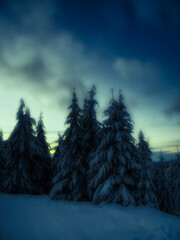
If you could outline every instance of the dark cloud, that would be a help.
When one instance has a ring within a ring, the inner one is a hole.
[[[9,72],[16,75],[24,75],[24,81],[29,81],[36,82],[37,87],[40,83],[42,88],[50,91],[59,88],[57,84],[66,81],[63,88],[69,87],[76,85],[84,90],[84,76],[89,74],[90,71],[98,71],[95,67],[89,69],[85,66],[76,66],[78,61],[84,62],[73,56],[77,54],[69,45],[68,39],[65,39],[63,43],[60,42],[58,47],[54,46],[59,52],[60,58],[64,58],[65,63],[59,63],[69,68],[58,78],[62,81],[57,80],[52,84],[47,84],[47,78],[51,79],[52,75],[51,64],[47,63],[43,55],[37,51],[43,46],[48,49],[48,44],[54,44],[52,38],[58,38],[58,36],[64,29],[71,32],[75,36],[72,41],[77,41],[77,36],[84,45],[88,47],[91,40],[97,55],[101,49],[108,49],[108,51],[115,52],[116,58],[124,60],[118,65],[122,85],[126,84],[130,88],[134,83],[136,90],[139,88],[145,94],[153,95],[158,92],[158,89],[161,85],[165,89],[167,80],[165,77],[162,85],[162,77],[159,71],[157,62],[144,63],[141,53],[145,54],[147,59],[150,52],[155,52],[154,57],[162,55],[165,51],[160,48],[164,44],[169,45],[166,49],[166,56],[172,45],[164,35],[170,33],[171,29],[164,32],[163,28],[158,30],[160,35],[154,37],[154,31],[150,25],[156,25],[161,20],[163,23],[163,17],[173,24],[178,24],[179,15],[175,13],[179,11],[177,1],[163,1],[158,0],[146,1],[139,0],[135,2],[131,0],[109,1],[55,1],[34,1],[26,1],[18,0],[17,2],[13,1],[7,1],[1,15],[1,26],[4,25],[5,33],[0,36],[0,40],[7,42],[4,48],[13,47],[15,40],[19,35],[25,37],[34,43],[30,47],[28,43],[18,49],[21,51],[24,47],[32,49],[32,53],[34,46],[37,53],[19,66],[6,65]],[[13,38],[7,38],[9,32],[13,32]],[[156,46],[157,42],[161,44],[158,49]],[[109,74],[112,78],[112,72],[109,68]],[[103,65],[103,72],[108,72]],[[78,81],[83,84],[78,86]],[[175,58],[169,57],[171,61]],[[64,45],[67,40],[67,47]],[[81,52],[81,48],[76,50]],[[145,42],[149,45],[144,46]],[[66,54],[63,53],[63,47]],[[1,63],[4,60],[0,58]],[[172,21],[175,17],[176,21]],[[99,70],[102,66],[102,61]]]
[[[45,94],[47,97],[49,107],[54,108],[61,107],[65,108],[70,104],[72,89],[75,87],[80,101],[81,103],[89,90],[84,80],[87,76],[90,68],[94,65],[93,61],[88,59],[84,52],[83,52],[80,44],[76,41],[73,41],[71,34],[61,34],[57,35],[57,38],[49,38],[49,42],[45,44],[40,43],[42,38],[31,36],[28,39],[25,34],[17,34],[14,38],[11,44],[7,43],[0,37],[0,41],[3,42],[4,47],[0,49],[0,78],[1,86],[7,87],[6,89],[15,91],[21,91],[23,96],[25,92],[36,98],[39,102],[43,101]]]
[[[7,50],[7,46],[3,48],[5,49],[0,49],[0,62],[1,64],[0,69],[4,71],[9,75],[9,79],[5,79],[12,83],[14,77],[14,82],[19,82],[17,81],[23,82],[30,81],[33,83],[34,81],[44,83],[42,82],[46,80],[46,74],[47,68],[44,61],[43,60],[42,56],[41,56],[37,54],[33,57],[32,58],[31,56],[29,60],[27,60],[25,55],[24,54],[24,59],[25,60],[20,63],[17,62],[22,61],[17,59],[11,61],[11,56],[9,56],[9,52]],[[19,50],[23,50],[23,46],[22,48]],[[3,79],[1,79],[1,82],[3,82]],[[22,81],[19,79],[22,78]]]
[[[36,56],[36,57],[30,60],[30,62],[29,62],[20,68],[19,71],[25,74],[27,78],[31,80],[32,81],[38,81],[42,83],[43,83],[43,81],[47,79],[47,67],[42,57],[38,56]]]
[[[135,88],[137,92],[142,92],[146,95],[152,96],[156,94],[159,94],[159,89],[161,86],[161,91],[165,88],[163,72],[161,68],[156,64],[152,62],[145,62],[138,60],[140,59],[135,59],[117,58],[114,64],[115,71],[116,70],[119,75],[121,80],[124,85],[127,85],[128,88],[131,88],[133,83],[134,90]]]
[[[172,104],[166,109],[165,108],[165,113],[169,116],[180,115],[180,90],[176,92],[174,100]]]
[[[127,96],[126,95],[126,100],[127,104],[131,109],[135,109],[139,107],[139,101],[138,103],[137,99]]]
[[[45,97],[42,96],[46,95],[48,99],[50,107],[61,107],[68,104],[73,87],[76,87],[81,100],[88,90],[83,80],[84,75],[83,70],[86,75],[85,65],[81,71],[80,65],[87,62],[86,56],[82,52],[79,46],[69,33],[62,33],[55,26],[53,19],[54,14],[56,11],[56,1],[42,1],[18,0],[17,2],[13,1],[7,1],[0,9],[0,28],[4,30],[4,34],[0,34],[0,79],[1,85],[9,89],[16,91],[21,91],[23,95],[26,93],[33,95],[39,101]]]

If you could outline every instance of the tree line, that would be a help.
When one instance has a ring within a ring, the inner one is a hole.
[[[61,199],[73,201],[90,201],[95,204],[106,203],[116,203],[124,206],[135,205],[133,206],[145,205],[157,208],[168,213],[176,213],[180,206],[180,160],[172,163],[167,168],[162,153],[158,163],[152,162],[152,153],[142,131],[139,132],[138,141],[137,143],[133,136],[133,130],[134,124],[127,110],[122,93],[119,93],[118,99],[114,98],[113,93],[107,109],[104,112],[105,119],[102,123],[98,121],[96,115],[96,107],[98,103],[95,97],[96,93],[96,89],[94,85],[88,93],[88,98],[84,100],[84,104],[81,110],[78,104],[78,100],[74,88],[73,92],[71,105],[68,107],[69,113],[66,122],[68,126],[63,135],[59,135],[58,142],[55,152],[52,157],[50,151],[50,147],[46,139],[46,135],[42,113],[36,125],[35,119],[31,117],[30,112],[23,99],[20,100],[20,104],[16,116],[17,122],[12,132],[7,140],[3,141],[2,131],[0,134],[0,192],[10,193],[47,194],[53,199]]]

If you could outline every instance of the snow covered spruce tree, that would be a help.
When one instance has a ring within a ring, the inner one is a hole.
[[[63,152],[63,141],[64,143],[62,135],[59,132],[58,134],[58,140],[56,141],[57,145],[54,149],[55,150],[52,161],[52,169],[51,184],[51,189],[53,186],[53,180],[55,176],[56,176],[58,172],[58,168],[59,162],[60,162],[63,155],[62,156]]]
[[[33,127],[37,124],[36,123],[35,119],[31,117],[29,108],[26,108],[24,117],[26,126],[26,139],[30,140],[29,141],[29,147],[31,151],[30,159],[31,163],[31,168],[30,168],[32,172],[31,172],[30,176],[32,180],[33,186],[34,184],[35,189],[34,193],[37,194],[41,194],[46,193],[46,173],[44,170],[45,163],[44,151],[43,147],[39,144],[39,141],[35,135],[35,132]]]
[[[152,161],[152,165],[153,175],[154,176],[153,179],[153,183],[155,188],[154,189],[154,193],[156,197],[157,201],[157,205],[156,208],[159,208],[158,203],[158,195],[159,195],[158,191],[159,177],[159,162],[157,161]]]
[[[36,134],[39,146],[42,150],[43,155],[42,157],[43,161],[41,162],[42,166],[41,165],[44,176],[43,178],[45,187],[48,193],[50,184],[50,180],[52,173],[52,163],[49,150],[49,144],[47,143],[46,136],[45,128],[44,126],[42,113],[41,112],[38,123],[36,127]]]
[[[139,197],[139,184],[140,178],[142,167],[140,163],[140,155],[137,145],[133,144],[132,145],[132,151],[131,156],[133,160],[133,171],[131,173],[131,177],[133,178],[134,184],[132,191],[132,195],[133,195],[135,200],[135,204],[137,205],[141,204],[139,202],[140,195]]]
[[[134,181],[132,173],[135,168],[133,153],[134,138],[132,137],[133,125],[130,115],[127,111],[122,94],[120,93],[118,102],[112,97],[109,107],[104,112],[107,118],[104,122],[104,128],[105,135],[97,149],[97,150],[91,163],[91,169],[92,179],[89,185],[89,193],[90,197],[95,204],[98,204],[102,202],[109,203],[119,203],[124,206],[133,205],[135,204],[135,200],[133,194]]]
[[[177,160],[175,164],[175,200],[174,202],[175,214],[180,213],[180,155],[178,150],[177,155]]]
[[[56,161],[56,159],[60,156],[61,152],[61,146],[63,142],[63,138],[61,134],[58,132],[58,140],[56,141],[57,145],[54,149],[55,151],[53,157],[54,161]]]
[[[81,154],[82,162],[84,168],[86,172],[85,176],[84,181],[86,185],[86,189],[87,189],[88,177],[89,167],[89,163],[93,154],[100,142],[101,134],[100,132],[101,128],[100,123],[98,120],[97,121],[95,108],[98,104],[99,103],[95,100],[96,90],[95,86],[93,85],[91,90],[89,92],[89,100],[85,99],[83,108],[82,113],[81,120],[80,125],[81,123],[81,131],[82,131],[81,135],[82,137],[81,141],[83,145]]]
[[[167,173],[164,162],[164,158],[161,150],[160,160],[159,177],[159,182],[157,188],[158,186],[158,202],[159,208],[160,210],[168,213],[172,213],[172,204],[170,192],[169,185],[169,180],[167,176]]]
[[[83,198],[84,194],[84,170],[81,160],[80,156],[81,152],[81,141],[80,143],[81,138],[80,133],[81,133],[80,126],[80,113],[81,111],[78,105],[76,94],[74,89],[73,93],[72,104],[68,107],[71,111],[67,118],[66,124],[69,124],[69,126],[65,132],[63,139],[63,143],[61,149],[62,153],[60,157],[57,171],[57,175],[54,177],[53,182],[54,185],[50,193],[50,197],[53,199],[62,199],[79,201]]]
[[[174,212],[176,208],[177,209],[176,203],[176,199],[177,185],[176,177],[178,172],[176,166],[176,165],[173,160],[170,160],[169,165],[168,171],[169,185],[169,189],[171,201],[173,213]]]
[[[6,160],[4,173],[3,174],[2,191],[12,193],[23,193],[38,194],[43,192],[42,184],[41,179],[41,167],[36,157],[40,155],[40,151],[37,146],[35,139],[33,127],[35,125],[35,121],[30,115],[29,109],[25,109],[25,105],[23,99],[21,99],[19,108],[16,117],[17,123],[14,129],[9,137],[7,141]]]
[[[148,142],[144,139],[144,135],[142,131],[139,132],[139,137],[138,148],[140,155],[140,160],[141,168],[139,182],[138,184],[139,204],[148,205],[152,207],[156,207],[157,205],[157,201],[155,193],[155,188],[153,180],[154,176],[153,173],[153,168],[151,156],[152,155]]]
[[[17,193],[29,192],[30,193],[34,192],[34,187],[28,173],[30,172],[31,161],[29,156],[31,155],[29,143],[29,139],[26,138],[26,130],[27,124],[25,123],[24,114],[25,105],[23,99],[21,99],[19,108],[16,117],[17,123],[13,131],[8,139],[7,150],[7,159],[4,173],[3,178],[2,190],[6,192]]]

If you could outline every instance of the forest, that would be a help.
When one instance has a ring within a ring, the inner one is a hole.
[[[133,136],[134,123],[127,109],[122,93],[115,99],[112,91],[112,96],[108,106],[104,113],[105,121],[99,122],[96,116],[96,107],[98,103],[96,99],[96,89],[93,85],[91,89],[88,93],[82,109],[79,107],[75,89],[73,90],[71,103],[68,108],[69,114],[66,121],[67,127],[63,135],[59,135],[56,148],[53,154],[50,153],[50,146],[47,141],[42,112],[37,123],[31,114],[23,99],[20,100],[20,104],[16,116],[16,125],[7,140],[3,140],[3,132],[0,133],[0,191],[5,193],[24,194],[47,194],[53,200],[83,201],[98,204],[104,203],[106,204],[115,203],[124,206],[138,206],[143,205],[159,209],[167,213],[176,215],[180,214],[180,159],[178,154],[176,160],[172,161],[165,161],[163,153],[160,154],[158,163],[152,160],[152,153],[149,144],[141,130],[140,130],[137,141]]]

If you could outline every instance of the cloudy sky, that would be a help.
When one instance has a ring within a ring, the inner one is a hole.
[[[0,0],[0,109],[1,113],[0,124],[6,138],[14,126],[16,113],[20,98],[23,97],[30,108],[32,116],[37,119],[41,110],[43,111],[46,128],[49,142],[55,141],[58,131],[62,131],[66,128],[64,124],[67,113],[67,108],[71,98],[72,90],[75,86],[81,107],[83,99],[93,84],[97,86],[97,98],[99,102],[98,114],[99,120],[103,120],[103,111],[106,107],[111,97],[111,87],[117,96],[120,88],[124,95],[128,109],[135,123],[134,133],[136,137],[138,132],[141,128],[149,140],[153,151],[158,151],[162,148],[166,151],[172,152],[176,150],[176,145],[180,144],[180,6],[180,2],[176,0],[121,0],[117,1],[95,0],[80,0],[25,0]]]

